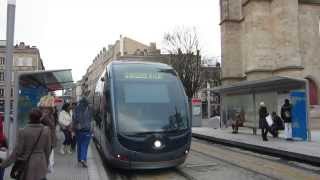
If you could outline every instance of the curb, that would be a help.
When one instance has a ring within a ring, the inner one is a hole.
[[[88,156],[88,170],[89,180],[109,180],[109,179],[104,168],[102,160],[98,153],[96,148],[94,144],[91,143],[89,147]]]
[[[196,133],[192,133],[192,137],[194,137],[200,139],[205,140],[219,144],[234,147],[259,153],[279,157],[290,160],[306,163],[317,166],[320,166],[320,158],[318,157],[313,156],[305,154],[298,153],[287,151],[272,148],[255,145],[229,140],[204,135]]]

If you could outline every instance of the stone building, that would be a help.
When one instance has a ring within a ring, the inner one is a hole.
[[[101,74],[104,70],[107,64],[114,60],[127,60],[152,61],[161,62],[165,63],[168,62],[168,57],[160,54],[160,50],[156,48],[156,44],[151,42],[149,46],[139,42],[127,37],[120,36],[120,40],[117,40],[114,45],[109,45],[107,50],[104,47],[94,59],[92,63],[88,68],[86,73],[83,77],[81,81],[82,90],[82,94],[86,96],[92,97],[94,91],[96,86],[96,83]]]
[[[40,53],[37,47],[33,46],[25,45],[26,44],[22,42],[19,44],[15,45],[13,52],[13,59],[12,80],[12,86],[14,86],[14,80],[15,76],[14,76],[16,72],[27,71],[31,71],[44,70],[45,68],[43,64],[43,62],[40,56]],[[0,41],[0,112],[4,112],[4,77],[6,50],[6,41]],[[13,87],[11,91],[11,97],[13,93]]]
[[[225,85],[244,80],[254,80],[268,78],[274,76],[286,76],[304,78],[309,80],[310,88],[310,103],[317,109],[319,109],[318,103],[320,99],[319,95],[320,75],[320,65],[319,61],[320,53],[319,49],[320,45],[320,0],[220,0],[221,16],[221,24],[222,64],[222,83]]]

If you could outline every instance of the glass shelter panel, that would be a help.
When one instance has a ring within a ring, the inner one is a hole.
[[[231,125],[232,121],[235,117],[236,113],[243,113],[244,118],[246,124],[254,124],[254,108],[253,103],[254,105],[253,99],[253,95],[251,94],[243,94],[239,95],[228,95],[224,96],[222,100],[223,102],[223,112],[222,127],[227,127]]]
[[[259,118],[259,108],[260,102],[264,102],[267,108],[267,111],[268,113],[277,112],[278,102],[278,96],[277,92],[267,92],[263,93],[257,93],[256,96],[256,100],[255,105],[256,103],[256,107],[257,113],[256,111],[257,119]]]

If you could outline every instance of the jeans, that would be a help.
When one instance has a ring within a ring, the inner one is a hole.
[[[81,131],[81,130],[76,132],[77,150],[77,155],[78,161],[87,161],[87,154],[89,145],[91,138],[91,132],[89,131]]]
[[[66,130],[62,130],[64,134],[65,138],[64,143],[63,141],[63,145],[67,146],[65,145],[71,145],[72,137],[71,136],[71,132],[69,130],[65,129]]]
[[[4,168],[0,168],[0,180],[3,180],[4,176],[5,169]]]
[[[292,123],[286,122],[285,122],[285,137],[288,139],[292,138]]]

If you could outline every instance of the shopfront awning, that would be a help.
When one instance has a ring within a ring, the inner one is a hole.
[[[71,69],[66,69],[64,70],[57,70],[47,71],[27,72],[23,72],[18,75],[18,80],[20,88],[21,87],[31,87],[35,88],[40,87],[44,88],[48,91],[53,91],[66,89],[70,88],[74,85],[72,76],[71,71]]]
[[[276,76],[271,78],[259,80],[251,81],[244,81],[232,84],[233,85],[227,85],[218,87],[213,89],[214,92],[225,93],[242,93],[255,92],[276,91],[284,91],[292,89],[306,88],[307,80],[303,79],[289,77],[277,76]]]

